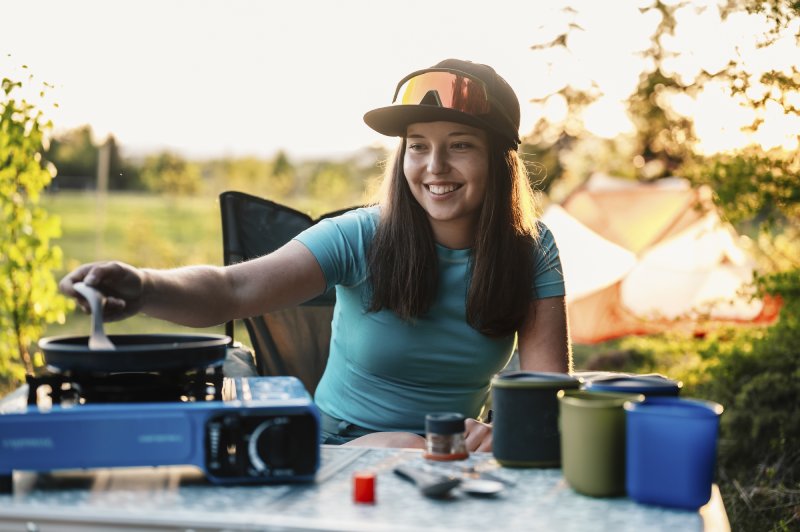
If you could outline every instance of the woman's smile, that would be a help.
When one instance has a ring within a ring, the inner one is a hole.
[[[461,188],[463,186],[459,184],[428,184],[424,186],[435,196],[444,196],[449,194]]]

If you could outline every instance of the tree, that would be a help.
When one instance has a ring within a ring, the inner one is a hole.
[[[144,190],[145,186],[141,178],[139,166],[125,158],[120,151],[119,145],[115,136],[109,135],[106,140],[109,146],[110,153],[109,168],[109,175],[108,184],[110,189],[131,191],[136,190]]]
[[[198,168],[186,161],[178,155],[170,152],[163,152],[146,158],[141,173],[143,181],[150,190],[161,193],[166,193],[172,195],[191,195],[199,192],[202,184]]]
[[[60,220],[49,215],[38,205],[41,191],[51,180],[55,169],[42,167],[45,138],[53,125],[44,119],[42,111],[23,99],[16,99],[24,84],[4,77],[0,104],[0,243],[0,372],[0,380],[21,380],[25,372],[32,372],[35,364],[35,343],[43,333],[45,324],[64,321],[66,311],[70,305],[58,292],[52,271],[61,268],[62,256],[60,248],[51,244],[51,239],[60,236]]]
[[[92,130],[89,124],[66,131],[59,135],[54,136],[45,154],[46,159],[58,167],[60,181],[71,181],[77,178],[90,179],[94,183],[98,159],[98,149],[93,140]],[[70,186],[66,182],[63,186]]]
[[[765,132],[774,126],[774,116],[800,116],[800,72],[795,61],[775,62],[766,68],[756,67],[753,55],[769,56],[765,51],[772,47],[790,47],[794,59],[800,55],[799,36],[800,2],[783,0],[764,2],[730,0],[717,8],[712,4],[655,0],[639,8],[641,20],[630,23],[642,26],[653,24],[652,35],[638,51],[641,60],[639,80],[623,101],[634,132],[617,136],[609,141],[616,153],[614,172],[646,180],[682,174],[698,184],[709,184],[716,192],[719,204],[733,221],[758,218],[766,230],[782,220],[796,220],[800,212],[800,152],[797,140],[788,140],[784,148],[764,145]],[[578,145],[596,141],[596,136],[587,133],[586,120],[592,108],[618,88],[606,86],[599,79],[588,79],[579,85],[565,84],[556,90],[534,99],[542,106],[560,101],[566,104],[566,115],[560,120],[541,119],[536,125],[529,142],[545,148],[557,145],[559,159],[573,185],[586,177],[587,167],[574,160],[581,150]],[[699,141],[694,118],[681,108],[712,89],[752,112],[752,122],[743,129],[751,135],[751,143],[721,152],[707,149]],[[741,24],[744,16],[752,23],[767,21],[767,30],[758,43],[743,43],[726,58],[719,56],[699,65],[680,64],[686,34],[679,29],[699,17],[706,17],[723,27],[727,24]],[[569,7],[565,9],[564,30],[550,41],[532,46],[536,53],[550,56],[549,63],[554,70],[559,67],[556,59],[576,59],[570,43],[585,40],[587,17],[576,8]],[[610,165],[597,164],[595,150],[586,155],[591,158],[593,170],[610,170]]]
[[[60,188],[84,188],[91,187],[96,181],[100,145],[94,142],[91,126],[85,125],[54,136],[45,152],[45,159],[53,163],[58,169],[59,174],[55,184]],[[109,176],[108,187],[113,190],[140,190],[144,188],[139,173],[139,168],[135,165],[130,163],[123,158],[116,139],[112,134],[105,140],[109,145],[110,154],[109,161]]]
[[[275,196],[280,197],[286,197],[294,190],[296,171],[287,154],[281,150],[276,155],[272,163],[271,173],[269,183],[270,190],[274,192]]]
[[[319,199],[328,201],[334,204],[344,201],[346,202],[348,197],[352,195],[351,186],[351,181],[347,165],[338,163],[328,162],[320,163],[313,173],[307,187],[308,192],[311,196]]]

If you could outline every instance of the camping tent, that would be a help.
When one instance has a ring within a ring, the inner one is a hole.
[[[696,329],[702,323],[725,321],[762,322],[773,320],[777,314],[776,302],[753,299],[749,290],[755,264],[738,243],[738,237],[731,227],[720,219],[707,188],[692,188],[685,179],[671,178],[646,184],[595,174],[560,205],[551,205],[544,213],[543,220],[553,232],[560,250],[567,289],[567,302],[572,340],[577,343],[593,343],[631,334],[646,334],[682,326]]]

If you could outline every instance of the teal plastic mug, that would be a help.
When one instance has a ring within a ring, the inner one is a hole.
[[[609,497],[625,495],[625,485],[626,415],[623,406],[628,402],[640,402],[644,400],[644,396],[640,394],[622,394],[606,392],[593,392],[573,390],[565,390],[558,393],[560,415],[562,470],[566,481],[574,490],[582,494],[597,497]]]

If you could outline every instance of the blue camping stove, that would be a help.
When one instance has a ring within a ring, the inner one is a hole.
[[[128,398],[113,402],[87,402],[74,393],[65,401],[58,383],[47,386],[49,396],[58,395],[59,401],[35,402],[35,395],[43,396],[42,390],[30,389],[27,401],[22,388],[0,402],[0,491],[12,491],[12,474],[14,470],[40,472],[68,469],[145,466],[190,465],[199,467],[211,482],[221,484],[278,483],[312,481],[319,466],[319,413],[301,382],[293,377],[268,377],[222,378],[220,373],[220,388],[209,397],[189,398],[182,392],[179,400],[148,402],[133,402]]]

